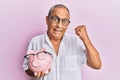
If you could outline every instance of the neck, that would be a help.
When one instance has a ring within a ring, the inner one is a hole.
[[[48,36],[51,42],[56,43],[60,43],[62,39],[63,38],[55,38],[52,36],[48,34]]]
[[[56,55],[58,55],[59,48],[61,40],[62,40],[62,38],[60,39],[56,39],[54,38],[49,36],[49,38],[54,48]]]

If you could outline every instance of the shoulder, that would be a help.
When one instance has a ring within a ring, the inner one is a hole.
[[[39,34],[41,35],[34,36],[29,42],[29,44],[28,49],[33,50],[35,50],[40,49],[42,44],[41,45],[42,41],[46,38],[44,38],[45,34]]]
[[[45,34],[41,34],[36,36],[35,36],[29,41],[35,41],[40,40],[44,38]]]

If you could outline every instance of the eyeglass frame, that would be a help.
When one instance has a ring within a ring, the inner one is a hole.
[[[70,24],[69,23],[72,22],[70,20],[65,18],[63,19],[62,19],[57,16],[49,16],[50,19],[55,19],[55,18],[59,21],[57,22],[53,21],[58,24],[61,20],[62,25],[66,26]],[[64,20],[66,20],[69,22],[65,25],[64,22],[63,24]]]
[[[35,53],[37,54],[27,54],[23,57],[27,59],[30,59],[28,58],[27,57],[27,56],[32,55],[34,56],[39,54],[42,53],[48,54],[52,56],[52,58],[53,58],[52,54],[50,52],[44,51],[40,51],[40,52]]]

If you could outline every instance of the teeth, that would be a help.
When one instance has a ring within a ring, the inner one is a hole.
[[[53,30],[61,32],[63,30],[55,29]]]

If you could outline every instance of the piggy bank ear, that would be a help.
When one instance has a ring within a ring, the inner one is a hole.
[[[41,48],[40,51],[46,51],[45,48]]]
[[[27,54],[33,54],[35,53],[31,50],[29,50],[28,49]]]

